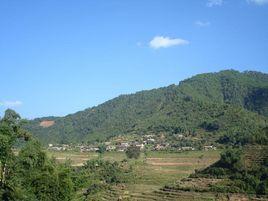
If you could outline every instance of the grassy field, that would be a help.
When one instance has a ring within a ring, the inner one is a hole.
[[[216,150],[217,151],[212,150],[210,151],[188,151],[177,153],[155,152],[149,152],[145,155],[146,154],[142,154],[138,160],[131,160],[130,163],[132,163],[135,168],[136,175],[135,182],[124,186],[124,193],[130,194],[134,194],[149,193],[157,190],[167,184],[173,184],[177,181],[188,176],[192,173],[197,169],[205,168],[219,159],[220,151]],[[85,162],[90,159],[100,157],[98,153],[61,152],[54,152],[48,151],[48,155],[55,158],[59,161],[63,162],[70,159],[72,166],[81,166]],[[126,158],[125,153],[119,152],[107,152],[102,155],[102,159],[116,161],[121,161]]]

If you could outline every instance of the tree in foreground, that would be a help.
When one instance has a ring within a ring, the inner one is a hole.
[[[42,149],[41,144],[37,141],[31,138],[29,134],[21,128],[22,121],[17,113],[12,110],[6,110],[4,117],[0,121],[0,200],[9,201],[13,200],[26,201],[37,201],[35,200],[44,201],[68,201],[72,199],[73,191],[73,186],[70,174],[71,168],[66,165],[60,165],[48,158],[46,154]],[[14,154],[15,145],[20,139],[24,139],[26,142],[17,155]]]

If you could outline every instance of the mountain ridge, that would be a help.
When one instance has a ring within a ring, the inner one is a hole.
[[[249,71],[241,72],[233,70],[225,70],[220,72],[212,73],[199,74],[182,81],[177,85],[173,84],[168,86],[155,89],[141,91],[131,94],[121,95],[96,106],[61,117],[48,117],[38,118],[31,121],[25,127],[30,131],[44,143],[52,142],[65,143],[87,141],[102,140],[115,135],[124,134],[133,134],[156,133],[163,132],[168,134],[181,133],[188,133],[203,132],[203,138],[212,131],[206,130],[205,124],[209,125],[215,123],[220,128],[214,131],[219,137],[230,133],[232,129],[241,130],[241,125],[249,127],[252,134],[252,127],[262,127],[267,124],[268,110],[268,74],[254,71]],[[39,125],[42,120],[54,120],[55,124],[46,128],[41,128]],[[238,114],[239,125],[232,122],[231,117],[236,114]]]

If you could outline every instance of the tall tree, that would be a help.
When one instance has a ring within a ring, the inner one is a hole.
[[[5,181],[6,175],[8,171],[8,162],[13,158],[14,154],[12,150],[13,147],[17,140],[17,139],[22,138],[25,140],[29,140],[30,136],[28,132],[21,128],[22,121],[19,114],[18,114],[14,111],[10,109],[7,109],[4,116],[0,121],[0,178],[0,186],[3,187],[5,186]]]

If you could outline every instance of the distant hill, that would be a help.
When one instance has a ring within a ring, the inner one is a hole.
[[[47,117],[35,119],[29,122],[25,127],[44,143],[64,143],[100,140],[117,135],[137,134],[142,135],[148,133],[165,133],[171,135],[180,133],[202,139],[216,141],[225,137],[243,137],[251,135],[268,124],[268,74],[252,71],[248,71],[241,73],[234,70],[227,70],[216,73],[211,73],[201,74],[185,80],[176,85],[139,92],[134,94],[122,95],[97,106],[63,117]]]

